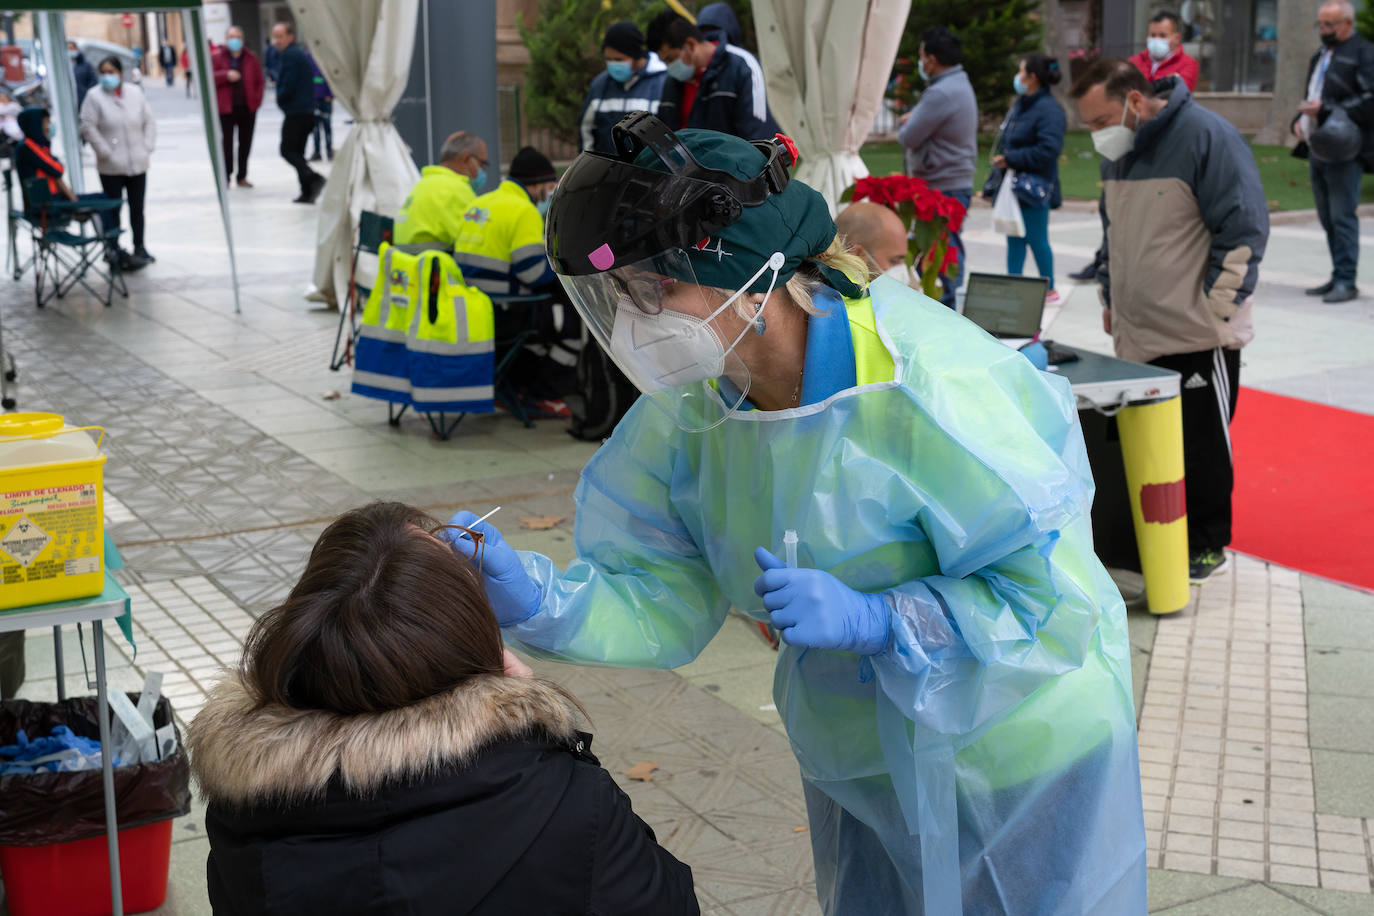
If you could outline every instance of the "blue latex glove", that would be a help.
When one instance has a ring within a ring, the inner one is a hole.
[[[755,550],[755,560],[763,572],[755,581],[755,592],[762,598],[780,638],[790,645],[809,648],[844,650],[864,655],[875,655],[885,650],[891,635],[890,610],[886,598],[880,594],[861,593],[850,588],[825,571],[813,569],[792,569],[762,546]]]
[[[500,626],[506,627],[515,625],[531,617],[538,611],[542,601],[542,588],[525,571],[517,553],[504,539],[500,531],[488,522],[477,523],[479,517],[466,509],[455,514],[449,521],[449,525],[462,525],[480,533],[483,541],[480,570],[483,576],[488,598]],[[457,553],[470,560],[474,558],[475,544],[467,532],[451,529],[442,529],[441,535]]]

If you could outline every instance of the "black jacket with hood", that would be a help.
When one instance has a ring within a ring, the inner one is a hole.
[[[205,822],[211,846],[207,867],[209,898],[216,914],[411,914],[640,914],[650,916],[699,913],[690,870],[658,845],[650,828],[632,812],[629,799],[587,750],[588,737],[575,732],[575,713],[560,693],[540,680],[484,675],[407,707],[375,714],[350,716],[269,705],[259,709],[240,677],[232,675],[218,685],[188,732],[192,764],[208,806]]]
[[[40,107],[29,107],[21,111],[16,119],[25,137],[25,141],[17,146],[14,156],[15,168],[21,183],[36,178],[47,178],[49,194],[56,197],[59,193],[57,182],[64,180],[65,167],[51,150],[50,140],[43,131],[42,122],[48,115],[48,110]],[[30,215],[37,212],[36,204],[30,208]]]

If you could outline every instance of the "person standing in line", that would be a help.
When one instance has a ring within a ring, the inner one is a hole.
[[[633,22],[621,21],[608,26],[603,38],[602,51],[606,69],[594,78],[587,93],[579,120],[581,149],[614,154],[611,128],[630,111],[641,110],[656,114],[667,70],[658,57],[646,49],[644,35]]]
[[[1227,120],[1195,103],[1186,85],[1177,75],[1152,86],[1136,67],[1124,61],[1106,59],[1095,62],[1080,77],[1070,93],[1101,157],[1102,216],[1108,251],[1097,277],[1104,308],[1103,323],[1118,357],[1180,372],[1190,578],[1198,584],[1225,570],[1230,562],[1225,550],[1231,539],[1234,472],[1229,432],[1239,393],[1240,349],[1254,337],[1251,300],[1270,230],[1267,202],[1253,154],[1242,135]]]
[[[1195,90],[1199,74],[1199,63],[1183,50],[1183,36],[1181,19],[1177,14],[1167,11],[1162,11],[1155,14],[1150,21],[1145,49],[1130,58],[1130,62],[1136,66],[1148,80],[1153,82],[1172,75],[1178,75],[1191,92]],[[1082,281],[1093,281],[1105,255],[1105,237],[1092,262],[1081,270],[1070,274],[1071,279]]]
[[[94,67],[90,64],[74,42],[70,41],[67,44],[69,58],[72,64],[74,82],[77,95],[77,106],[79,111],[88,91],[96,85],[98,80]]]
[[[1317,20],[1322,46],[1309,62],[1306,96],[1293,120],[1291,130],[1299,142],[1292,155],[1307,159],[1315,203],[1334,267],[1329,281],[1305,291],[1308,296],[1320,296],[1325,304],[1351,301],[1360,295],[1356,283],[1360,245],[1358,212],[1363,174],[1374,170],[1374,46],[1355,33],[1353,6],[1348,2],[1328,2],[1320,8]],[[1337,131],[1341,119],[1332,117],[1339,111],[1350,123],[1346,130],[1350,136],[1349,151],[1322,150],[1322,132]]]
[[[80,134],[94,151],[101,185],[106,196],[117,201],[127,195],[134,250],[131,256],[120,252],[122,269],[136,269],[156,260],[145,248],[144,204],[146,189],[146,175],[156,143],[156,124],[141,88],[123,80],[120,58],[111,55],[99,63],[100,90],[88,94],[80,111]],[[109,217],[118,228],[119,212],[116,208]]]
[[[296,170],[301,194],[292,202],[310,204],[317,199],[325,184],[325,178],[312,170],[305,157],[306,145],[315,123],[313,78],[309,58],[297,42],[293,25],[281,21],[272,28],[272,41],[279,54],[279,71],[276,83],[277,102],[284,115],[280,147],[281,156]]]
[[[175,71],[178,60],[178,56],[175,50],[169,42],[164,41],[159,48],[158,58],[159,64],[162,69],[167,88],[174,88]]]
[[[660,101],[658,114],[670,128],[698,128],[715,130],[750,140],[771,138],[779,131],[769,112],[762,73],[753,71],[749,59],[722,37],[710,42],[696,25],[671,10],[665,10],[649,24],[646,44],[666,63],[667,75]]]
[[[1048,280],[1047,305],[1059,305],[1062,300],[1055,287],[1052,250],[1049,241],[1049,213],[1063,204],[1058,173],[1058,161],[1063,149],[1066,119],[1063,109],[1051,94],[1050,87],[1058,83],[1062,76],[1057,60],[1037,52],[1023,59],[1012,84],[1018,96],[1008,123],[1002,132],[1000,152],[992,157],[992,165],[1027,176],[1029,187],[1044,194],[1035,194],[1034,203],[1017,194],[1026,232],[1025,237],[1008,237],[1007,272],[1017,275],[1022,274],[1028,246],[1033,253],[1040,276]]]
[[[923,33],[918,56],[918,72],[927,85],[916,106],[901,117],[897,138],[905,149],[906,174],[925,180],[929,186],[959,201],[967,209],[971,204],[977,155],[978,111],[976,97],[962,63],[962,47],[959,38],[947,28],[934,26]],[[965,265],[965,250],[959,233],[951,232],[950,242],[958,253],[958,277],[953,281],[941,275],[944,292],[941,302],[952,309],[956,304],[956,291],[962,283]]]
[[[332,132],[332,91],[313,57],[307,53],[312,72],[312,84],[314,125],[312,131],[313,151],[308,161],[315,162],[321,161],[321,148],[323,144],[324,159],[332,161],[333,155]]]
[[[263,70],[255,54],[245,47],[244,36],[241,27],[233,26],[227,30],[225,45],[216,47],[212,53],[212,65],[218,111],[221,124],[226,183],[231,179],[237,161],[237,185],[243,188],[253,187],[247,178],[248,161],[254,133],[256,114],[261,104],[265,89]],[[237,131],[238,157],[234,157],[234,136]]]
[[[193,78],[188,45],[183,47],[180,57],[181,66],[184,74],[186,98],[190,98],[192,94]]]

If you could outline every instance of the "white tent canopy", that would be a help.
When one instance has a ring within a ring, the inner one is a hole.
[[[754,0],[753,8],[770,105],[781,123],[791,129],[802,159],[796,177],[820,191],[834,211],[839,195],[857,179],[869,174],[858,153],[874,121],[889,78],[912,0]]]
[[[354,230],[363,209],[394,217],[419,175],[409,151],[392,122],[391,114],[407,86],[419,6],[418,0],[299,0],[296,12],[309,46],[337,101],[354,117],[354,124],[338,150],[320,205],[314,278],[318,298],[340,305],[349,287]]]

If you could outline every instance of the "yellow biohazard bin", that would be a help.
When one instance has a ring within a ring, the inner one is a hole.
[[[104,432],[97,427],[70,427],[58,413],[16,413],[0,415],[0,610],[97,595],[104,589],[103,466],[106,459],[91,431]]]
[[[1149,611],[1155,614],[1173,613],[1187,606],[1190,599],[1188,563],[1188,537],[1180,397],[1123,407],[1116,416]]]

